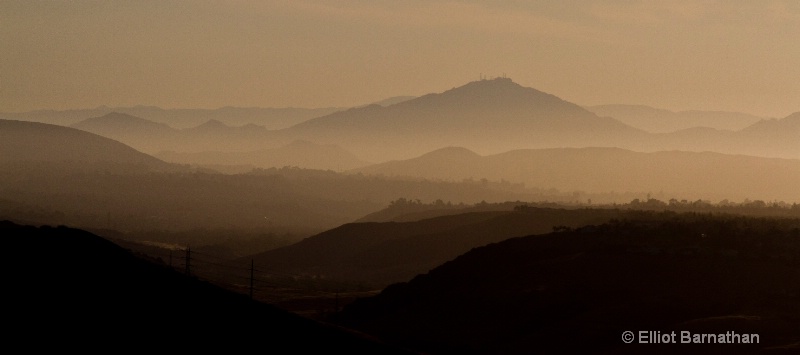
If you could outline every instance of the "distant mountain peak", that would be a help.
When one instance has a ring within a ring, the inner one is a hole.
[[[204,123],[194,128],[201,129],[224,129],[231,128],[231,127],[220,121],[215,119],[210,119]]]
[[[473,81],[459,87],[454,88],[448,91],[461,90],[511,90],[524,89],[524,87],[516,83],[509,78],[504,78],[500,78],[490,79],[484,79]]]
[[[429,94],[417,99],[413,99],[396,105],[411,104],[427,100],[443,100],[462,107],[466,106],[480,109],[495,110],[500,109],[504,110],[514,107],[528,110],[547,109],[556,109],[588,112],[577,105],[567,102],[556,96],[530,87],[523,86],[506,77],[501,77],[493,79],[484,79],[467,83],[438,94]]]
[[[92,131],[92,129],[113,127],[129,129],[133,127],[157,127],[165,129],[171,129],[168,125],[151,121],[143,118],[124,113],[114,111],[102,116],[89,118],[72,125],[72,127]]]
[[[145,120],[145,119],[124,113],[119,112],[115,111],[113,111],[109,113],[99,117],[93,118],[96,120],[105,120],[109,121],[114,120],[126,120],[130,121],[135,120]]]
[[[100,117],[113,118],[120,118],[135,117],[129,114],[115,111],[114,111],[112,111]]]
[[[519,86],[518,84],[514,83],[512,79],[507,77],[498,77],[489,79],[486,78],[471,82],[474,83],[486,83],[502,85],[507,85],[511,84]]]
[[[461,147],[451,146],[449,147],[441,148],[423,155],[419,158],[430,158],[435,157],[439,158],[443,157],[452,159],[455,158],[468,158],[466,159],[480,158],[481,156],[471,150]]]

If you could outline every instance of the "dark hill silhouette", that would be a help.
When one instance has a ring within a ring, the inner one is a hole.
[[[336,143],[351,151],[360,152],[366,160],[378,161],[410,157],[445,146],[461,146],[484,152],[496,152],[524,147],[571,146],[626,144],[641,138],[644,132],[610,118],[602,118],[576,105],[549,94],[530,88],[523,87],[506,78],[477,81],[440,93],[426,95],[386,107],[374,105],[342,111],[304,122],[281,132],[291,137],[306,139],[321,143]]]
[[[360,223],[347,224],[305,239],[295,244],[263,253],[253,257],[259,265],[274,271],[320,277],[330,282],[379,288],[394,282],[405,281],[417,274],[422,273],[473,248],[517,236],[553,231],[554,226],[562,225],[574,227],[594,223],[602,223],[621,214],[616,210],[578,210],[530,208],[524,212],[510,211],[473,212],[439,217],[410,222]]]
[[[359,300],[346,306],[338,318],[341,322],[395,343],[433,354],[529,354],[533,353],[662,354],[753,353],[776,354],[795,353],[800,339],[800,291],[798,262],[800,221],[669,213],[642,213],[611,223],[544,235],[516,238],[475,249],[408,282],[389,286],[378,296]],[[760,344],[624,344],[621,339],[623,331],[648,331],[675,332],[759,334]]]
[[[247,296],[231,292],[179,273],[164,265],[142,259],[106,240],[85,231],[64,227],[32,227],[1,221],[0,229],[6,254],[3,259],[4,305],[15,310],[4,313],[5,331],[5,346],[20,346],[24,349],[34,349],[43,345],[30,340],[39,339],[62,349],[117,351],[121,349],[202,350],[241,350],[257,348],[288,353],[313,353],[326,352],[368,354],[386,353],[401,354],[406,352],[379,343],[359,334],[299,317],[269,305],[252,301]]]
[[[0,164],[35,164],[39,165],[48,164],[51,169],[74,169],[105,166],[106,168],[148,171],[174,171],[181,170],[178,166],[164,162],[134,149],[117,141],[77,129],[40,123],[5,120],[0,120]]]
[[[612,117],[632,126],[654,133],[666,133],[696,127],[707,127],[716,129],[738,131],[765,118],[744,113],[717,111],[705,111],[693,110],[676,112],[668,110],[655,108],[643,105],[598,105],[596,106],[585,106],[586,109],[600,116]]]
[[[725,199],[741,200],[746,198],[768,200],[800,201],[800,194],[795,185],[800,179],[800,160],[770,158],[703,152],[685,152],[677,151],[642,153],[616,148],[580,148],[517,150],[481,157],[450,148],[435,151],[413,159],[389,162],[358,169],[351,171],[366,174],[392,176],[407,176],[458,181],[468,178],[479,179],[484,178],[495,181],[503,179],[541,188],[554,188],[565,191],[609,192],[614,191],[651,192],[718,200]]]
[[[195,153],[161,152],[155,156],[169,162],[184,164],[191,164],[216,168],[233,165],[242,166],[244,171],[248,171],[254,168],[263,168],[291,166],[339,171],[347,170],[365,166],[370,164],[360,160],[353,154],[335,145],[320,145],[305,141],[296,141],[278,148],[244,152],[199,152]]]

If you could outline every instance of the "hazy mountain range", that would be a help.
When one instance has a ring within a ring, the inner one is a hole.
[[[719,111],[707,111],[693,110],[676,112],[642,105],[628,105],[616,104],[611,105],[583,106],[588,110],[600,116],[612,117],[626,124],[654,133],[665,133],[697,127],[706,127],[721,130],[729,130],[733,131],[740,130],[762,120],[773,119],[743,113]]]
[[[111,113],[122,113],[142,118],[159,123],[163,123],[178,129],[194,127],[210,120],[216,120],[232,126],[239,126],[251,124],[262,126],[268,129],[279,129],[286,128],[309,119],[325,115],[348,108],[344,107],[304,108],[225,107],[214,109],[202,109],[198,108],[182,109],[166,109],[154,106],[139,105],[130,107],[112,107],[102,106],[91,109],[59,110],[40,110],[24,112],[0,112],[0,118],[63,125],[71,125],[90,118],[104,116]],[[396,96],[372,103],[382,106],[386,106],[415,98],[414,96]]]
[[[537,90],[520,86],[509,79],[500,79],[473,82],[444,92],[426,95],[386,107],[375,105],[343,111],[307,121],[281,131],[282,135],[294,138],[301,138],[320,143],[337,144],[360,155],[369,161],[381,161],[417,155],[446,146],[463,146],[483,152],[499,152],[522,147],[545,146],[583,146],[603,145],[612,142],[625,142],[643,137],[646,133],[610,118],[601,118],[578,106]]]
[[[250,124],[239,126],[231,126],[217,120],[211,119],[191,128],[176,129],[164,124],[151,121],[138,117],[122,113],[113,112],[102,116],[86,119],[71,125],[72,127],[108,137],[119,141],[150,154],[154,154],[163,151],[196,152],[213,150],[232,151],[243,151],[279,147],[270,137],[272,132],[261,126]]]
[[[611,117],[601,117],[579,106],[535,89],[523,87],[506,78],[472,82],[442,93],[426,95],[386,107],[376,105],[342,111],[301,123],[279,132],[279,136],[301,137],[315,142],[336,143],[370,161],[408,158],[447,146],[461,146],[486,155],[518,149],[581,147],[618,147],[637,151],[650,152],[666,150],[711,151],[724,153],[800,159],[800,135],[794,115],[778,120],[760,121],[739,131],[720,130],[712,128],[694,128],[668,133],[650,133],[631,126]],[[756,134],[751,127],[760,127],[760,133]]]
[[[63,111],[51,110],[44,110],[16,113],[0,113],[0,118],[21,120],[64,125],[71,125],[90,118],[103,116],[113,112],[122,113],[143,118],[154,122],[167,124],[175,128],[187,128],[194,127],[210,120],[215,120],[234,126],[253,124],[259,125],[269,129],[278,129],[285,128],[312,118],[321,116],[345,109],[336,107],[312,109],[308,108],[256,108],[226,107],[215,109],[167,109],[151,106],[113,107],[102,106],[93,109],[67,110]]]
[[[297,123],[285,128],[274,129],[255,123],[230,125],[231,120],[211,119],[195,126],[178,129],[139,117],[114,113],[87,119],[73,124],[75,127],[109,137],[151,154],[167,151],[180,153],[217,151],[222,152],[245,152],[279,148],[299,140],[321,145],[335,145],[364,161],[377,163],[395,159],[406,159],[448,146],[464,147],[482,154],[496,154],[518,149],[601,147],[615,147],[644,152],[671,150],[701,151],[796,159],[800,158],[800,130],[796,114],[785,118],[756,121],[755,117],[723,113],[676,113],[683,118],[650,118],[647,108],[632,111],[646,111],[638,115],[617,109],[631,124],[636,116],[640,121],[677,122],[693,127],[665,133],[651,133],[615,118],[595,114],[582,107],[541,91],[521,86],[506,78],[477,81],[439,93],[388,100],[387,106],[375,104],[338,111]],[[738,130],[719,129],[714,127],[742,126],[748,122],[756,122]]]

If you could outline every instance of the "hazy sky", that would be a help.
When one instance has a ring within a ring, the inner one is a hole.
[[[155,105],[168,108],[239,106],[284,107],[318,107],[358,105],[398,95],[417,95],[443,91],[478,79],[480,74],[495,76],[505,74],[519,84],[539,89],[579,104],[631,103],[677,110],[688,109],[727,110],[781,117],[800,110],[800,1],[776,1],[587,1],[541,0],[535,1],[329,0],[223,0],[16,1],[0,0],[0,111],[83,108],[100,106]]]

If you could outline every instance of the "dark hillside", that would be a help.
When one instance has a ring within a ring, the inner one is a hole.
[[[475,249],[409,282],[389,286],[378,296],[359,300],[346,307],[340,318],[341,322],[396,343],[435,354],[678,353],[780,353],[781,348],[798,348],[800,339],[800,221],[796,219],[767,219],[699,214],[643,213],[610,223],[544,235],[517,238]],[[760,344],[624,344],[621,339],[623,331],[650,331],[672,332],[760,334]]]
[[[17,345],[29,351],[58,344],[59,349],[119,351],[126,349],[218,350],[251,349],[260,348],[268,352],[315,353],[321,351],[354,354],[405,353],[348,331],[293,315],[266,304],[254,302],[245,296],[229,292],[138,257],[106,240],[84,231],[63,227],[34,227],[17,225],[6,221],[0,223],[0,230],[4,244],[3,270],[5,307],[4,318],[6,346]]]

